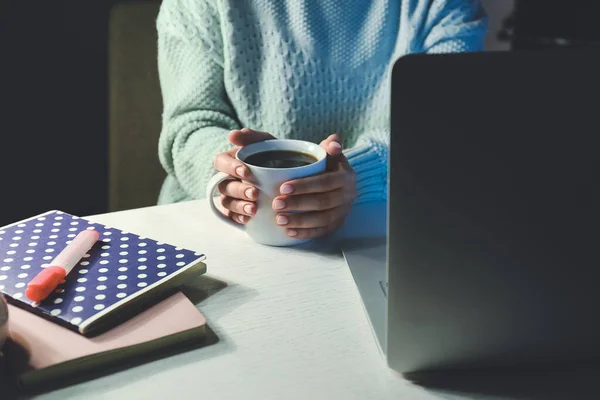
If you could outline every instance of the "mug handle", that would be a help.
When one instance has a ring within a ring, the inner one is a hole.
[[[219,172],[212,177],[209,181],[207,185],[206,193],[206,197],[208,201],[209,207],[214,214],[224,222],[232,226],[241,230],[244,230],[244,226],[236,223],[229,218],[222,214],[220,210],[217,207],[214,202],[214,195],[217,188],[220,183],[228,179],[232,179],[232,176],[223,172]]]

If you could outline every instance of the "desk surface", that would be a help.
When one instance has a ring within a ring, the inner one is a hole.
[[[243,233],[217,221],[210,213],[204,200],[173,205],[153,207],[89,217],[96,221],[160,240],[207,253],[207,276],[190,283],[187,292],[202,298],[207,290],[210,295],[197,303],[219,340],[211,345],[36,397],[41,399],[66,398],[154,399],[171,397],[177,389],[183,392],[176,398],[261,399],[375,399],[398,398],[423,399],[439,398],[411,384],[387,368],[377,349],[354,282],[339,250],[330,251],[327,243],[311,248],[272,248],[255,244]]]
[[[252,399],[302,400],[335,399],[462,399],[445,391],[435,391],[412,384],[388,368],[379,353],[352,277],[339,250],[327,242],[311,248],[271,248],[255,244],[241,232],[220,223],[210,214],[204,200],[173,205],[146,208],[91,217],[96,221],[206,253],[208,269],[206,276],[188,284],[186,292],[204,314],[210,327],[219,339],[217,343],[90,381],[36,396],[40,399]],[[470,396],[467,398],[491,398],[487,396]]]

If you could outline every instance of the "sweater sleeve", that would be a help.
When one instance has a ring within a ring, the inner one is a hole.
[[[484,38],[488,28],[488,21],[487,16],[479,0],[432,0],[425,22],[424,29],[423,52],[428,53],[450,53],[480,51],[484,49]]]
[[[345,154],[350,164],[356,172],[358,196],[354,204],[357,204],[374,201],[385,201],[387,198],[387,184],[389,141],[389,131],[382,130],[363,133],[354,147],[345,151]]]
[[[421,41],[421,53],[452,53],[472,51],[479,51],[483,49],[483,40],[487,31],[487,17],[478,0],[432,0],[423,18],[424,34]],[[387,197],[388,163],[389,151],[389,131],[380,131],[376,132],[367,132],[362,135],[355,147],[344,152],[357,174],[357,182],[358,196],[355,203],[362,203],[372,201],[385,201]]]
[[[177,181],[182,198],[191,199],[203,198],[207,182],[214,173],[213,162],[214,155],[231,148],[227,138],[228,131],[239,127],[224,86],[223,49],[217,10],[207,1],[193,0],[163,0],[156,23],[158,38],[158,70],[163,102],[162,128],[159,141],[159,158],[170,179]]]

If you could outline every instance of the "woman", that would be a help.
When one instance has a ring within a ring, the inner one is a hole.
[[[478,0],[163,0],[157,22],[159,71],[164,103],[163,126],[159,146],[160,160],[168,174],[159,199],[161,204],[204,197],[206,183],[217,169],[237,177],[219,186],[225,214],[238,223],[246,224],[255,212],[256,189],[240,181],[249,171],[234,158],[236,147],[271,138],[292,138],[320,142],[330,155],[329,171],[320,176],[285,183],[272,205],[278,212],[276,223],[287,227],[288,235],[301,238],[323,236],[339,228],[353,203],[386,199],[389,125],[389,104],[390,71],[394,61],[404,54],[477,51],[482,49],[488,21]]]

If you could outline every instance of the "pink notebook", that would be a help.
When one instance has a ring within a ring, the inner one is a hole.
[[[18,385],[29,386],[51,382],[80,373],[100,371],[127,361],[135,357],[143,356],[187,342],[202,341],[205,337],[206,319],[181,291],[177,293],[105,333],[92,338],[88,338],[17,307],[9,305],[9,340],[3,349],[6,368],[17,380]]]

